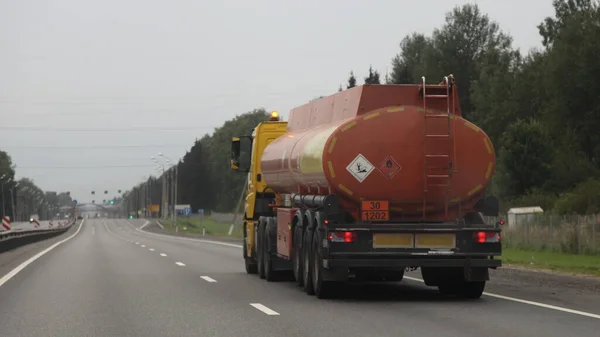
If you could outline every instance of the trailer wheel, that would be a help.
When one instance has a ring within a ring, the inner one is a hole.
[[[299,286],[303,286],[303,280],[302,257],[302,251],[301,247],[302,233],[302,228],[298,226],[294,227],[293,240],[293,252],[292,250],[293,255],[292,260],[294,277],[296,282]]]
[[[265,270],[263,254],[264,254],[263,249],[264,245],[263,244],[264,226],[264,222],[262,218],[259,220],[256,238],[257,246],[257,264],[258,274],[261,279],[265,279]]]
[[[264,240],[263,247],[264,267],[265,279],[270,282],[276,281],[277,276],[277,272],[273,268],[273,257],[270,251],[273,245],[273,236],[276,236],[276,226],[270,217],[266,222],[266,225],[264,231]]]
[[[477,299],[481,297],[483,293],[485,286],[485,281],[465,281],[457,283],[450,283],[446,282],[438,284],[438,288],[441,294],[448,295],[453,295],[469,299]]]
[[[459,290],[459,295],[466,298],[471,299],[477,299],[481,297],[483,293],[485,287],[486,281],[475,281],[467,282],[465,281],[460,285]]]
[[[316,297],[320,299],[330,298],[332,294],[333,290],[333,282],[328,282],[323,279],[323,260],[320,253],[319,248],[320,241],[318,231],[315,231],[313,235],[311,252],[312,258],[312,279],[313,287]]]
[[[303,236],[302,255],[302,263],[303,287],[305,292],[309,295],[313,295],[315,294],[313,286],[312,277],[312,261],[311,257],[312,237],[311,232],[308,228]]]

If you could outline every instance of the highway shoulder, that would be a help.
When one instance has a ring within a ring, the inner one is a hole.
[[[74,234],[79,226],[79,221],[69,229],[63,233],[51,238],[35,242],[0,253],[0,277],[4,276],[25,261],[58,242]]]
[[[239,238],[226,237],[218,236],[204,236],[196,234],[192,234],[183,232],[175,232],[167,230],[160,228],[155,220],[150,220],[150,223],[140,230],[156,234],[160,234],[172,236],[177,237],[197,239],[204,240],[218,241],[227,243],[238,244],[242,245],[243,239]]]

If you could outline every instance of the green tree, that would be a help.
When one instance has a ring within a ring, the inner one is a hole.
[[[347,89],[349,89],[355,87],[357,82],[356,78],[353,72],[351,70],[350,75],[350,76],[348,80]]]
[[[431,39],[422,34],[416,33],[412,33],[414,34],[404,37],[400,44],[400,53],[392,59],[392,70],[389,76],[389,83],[394,84],[409,84],[420,83],[421,76],[430,76],[433,72],[437,77],[440,73],[435,70],[435,60],[431,57],[434,55],[433,51],[433,47]]]
[[[531,120],[518,120],[514,123],[508,126],[502,138],[502,145],[499,155],[499,173],[497,178],[500,186],[500,193],[504,196],[516,196],[523,195],[535,188],[542,188],[552,175],[552,170],[551,165],[553,157],[553,150],[548,135],[544,126],[539,121],[530,119]]]
[[[583,19],[598,10],[598,2],[591,0],[554,0],[553,4],[555,11],[555,17],[547,17],[538,27],[539,32],[543,39],[542,42],[545,47],[550,47],[557,38],[559,38],[563,29],[574,24],[576,20]]]
[[[14,179],[15,177],[15,172],[11,157],[4,151],[0,151],[0,186],[1,184],[0,202],[2,202],[2,207],[0,210],[1,216],[13,216],[13,205],[11,196],[11,192],[15,187],[16,183]]]
[[[372,69],[372,66],[370,66],[369,69],[369,75],[366,77],[364,79],[365,84],[381,84],[380,81],[380,77],[379,73],[375,70]]]

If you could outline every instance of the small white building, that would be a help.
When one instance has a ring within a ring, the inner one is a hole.
[[[521,226],[528,222],[532,222],[536,215],[536,214],[544,212],[542,208],[538,206],[532,207],[526,207],[512,208],[508,210],[508,216],[507,227],[511,229]]]

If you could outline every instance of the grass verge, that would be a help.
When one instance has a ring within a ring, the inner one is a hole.
[[[176,220],[179,227],[179,231],[191,234],[202,235],[204,229],[207,236],[219,236],[235,238],[242,238],[243,234],[241,226],[235,226],[231,236],[228,235],[229,229],[231,224],[218,222],[210,218],[206,218],[202,219],[198,218],[193,218],[189,219],[184,218]],[[166,230],[175,231],[175,228],[172,224],[172,220],[160,220]]]
[[[560,253],[545,251],[533,251],[510,248],[503,248],[502,257],[503,263],[515,265],[535,269],[542,269],[568,273],[576,273],[596,276],[600,276],[600,256],[586,255],[579,255]]]

